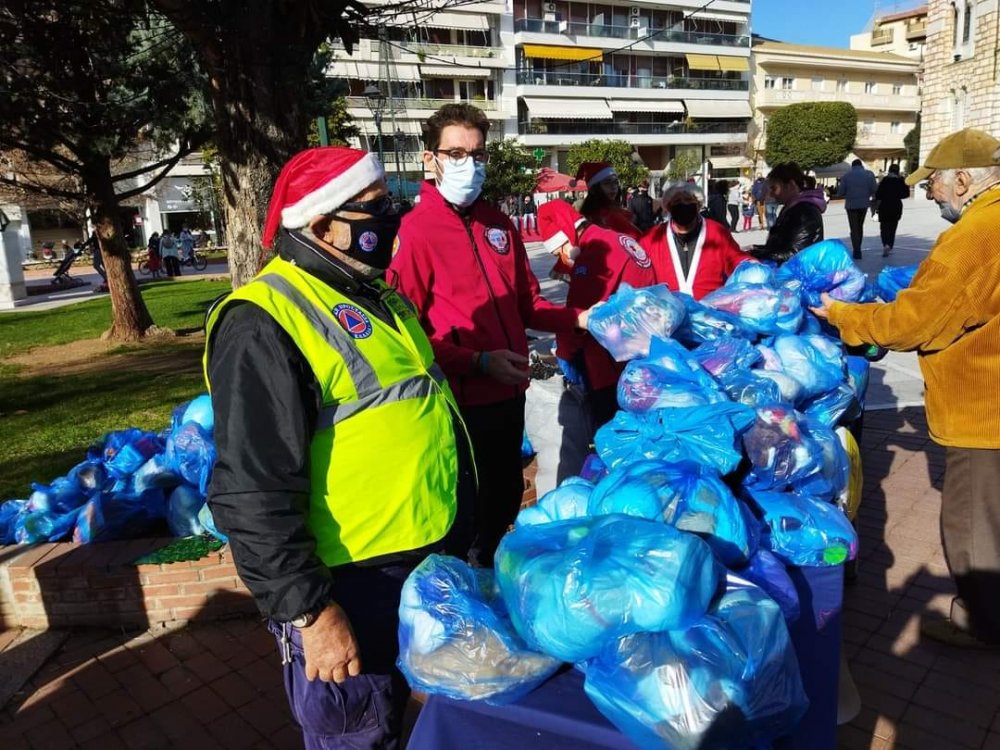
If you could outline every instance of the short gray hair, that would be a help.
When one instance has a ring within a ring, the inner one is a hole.
[[[679,181],[664,184],[662,191],[662,201],[663,205],[667,204],[676,196],[686,194],[696,199],[700,205],[704,205],[704,195],[702,191],[696,184],[687,182]]]
[[[942,183],[951,185],[954,182],[955,176],[958,172],[966,172],[972,179],[973,185],[980,186],[1000,182],[1000,167],[996,166],[989,166],[985,167],[959,168],[943,170],[939,170]]]

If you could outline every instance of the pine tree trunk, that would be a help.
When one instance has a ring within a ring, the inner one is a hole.
[[[131,256],[119,224],[120,218],[118,201],[115,192],[109,163],[103,163],[87,169],[84,176],[91,208],[91,219],[95,227],[105,268],[112,307],[112,326],[109,333],[110,338],[117,341],[135,341],[141,338],[153,322],[139,290],[131,265]]]

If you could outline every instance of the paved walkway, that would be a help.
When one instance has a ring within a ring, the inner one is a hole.
[[[919,620],[945,614],[952,590],[936,531],[944,453],[928,441],[922,409],[868,413],[864,436],[866,490],[859,518],[863,550],[859,581],[846,592],[844,645],[865,706],[858,718],[839,732],[843,750],[938,750],[967,749],[1000,750],[1000,654],[963,652],[920,639]],[[273,640],[257,622],[244,620],[189,627],[172,632],[123,635],[97,631],[76,632],[0,715],[0,746],[5,750],[58,748],[298,748],[302,745],[286,704]]]

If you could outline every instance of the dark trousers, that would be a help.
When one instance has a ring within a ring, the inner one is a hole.
[[[958,596],[952,606],[952,620],[958,626],[969,630],[984,641],[1000,643],[1000,449],[973,449],[948,447],[946,453],[946,469],[941,506],[941,534],[948,567],[956,585]]]
[[[847,213],[850,229],[851,241],[854,255],[859,256],[862,250],[863,234],[863,227],[867,211],[867,209],[847,209]]]
[[[733,232],[737,231],[737,227],[740,216],[740,210],[738,205],[728,204],[728,210],[730,218],[730,228]]]
[[[461,411],[472,443],[478,479],[478,491],[474,508],[475,540],[469,556],[484,566],[492,567],[496,547],[519,511],[524,489],[521,449],[525,420],[525,396],[521,395],[516,398],[481,406],[462,406]]]
[[[894,248],[894,243],[899,222],[901,217],[889,215],[890,216],[883,215],[880,211],[879,218],[881,239],[883,247]]]
[[[168,277],[172,277],[181,275],[179,259],[173,256],[167,256],[163,258],[163,263]]]
[[[398,612],[401,588],[413,565],[387,565],[375,567],[347,567],[335,569],[333,577],[334,599],[344,610],[350,621],[360,649],[362,674],[340,683],[307,680],[300,632],[293,627],[271,621],[267,627],[275,634],[283,661],[289,652],[292,660],[283,664],[284,682],[293,716],[302,729],[305,750],[396,750],[399,746],[401,722],[409,692],[407,684],[395,665],[398,654]],[[289,641],[287,653],[282,643],[286,635]]]

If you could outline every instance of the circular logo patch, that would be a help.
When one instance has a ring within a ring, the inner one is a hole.
[[[365,252],[372,252],[378,247],[378,235],[371,231],[364,231],[358,239],[359,247]]]
[[[486,229],[485,234],[486,239],[490,246],[498,253],[502,255],[509,253],[509,242],[507,233],[503,229],[496,227],[491,227]]]
[[[344,303],[336,305],[332,311],[334,316],[347,333],[354,339],[365,339],[373,333],[373,326],[367,315],[356,306]]]
[[[621,245],[624,249],[640,268],[649,268],[651,265],[651,259],[647,253],[635,239],[622,234],[619,239]]]

